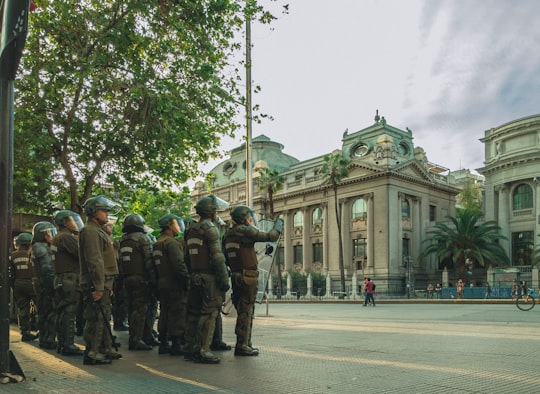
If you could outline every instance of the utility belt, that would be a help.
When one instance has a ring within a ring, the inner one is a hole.
[[[234,274],[241,274],[246,277],[257,278],[258,278],[258,274],[259,274],[257,269],[243,269],[241,270],[236,270],[231,272]]]

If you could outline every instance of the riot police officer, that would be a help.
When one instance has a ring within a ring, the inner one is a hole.
[[[30,263],[30,249],[32,241],[32,235],[29,233],[20,233],[15,240],[15,246],[16,250],[11,254],[11,270],[13,277],[13,291],[14,299],[18,309],[18,320],[19,326],[22,336],[22,341],[27,342],[37,339],[37,335],[32,334],[31,330],[30,315],[31,302],[36,303],[36,294],[32,282],[33,273],[32,272],[32,267]]]
[[[118,267],[112,238],[101,227],[109,221],[108,217],[109,213],[116,206],[104,196],[100,195],[88,199],[83,206],[88,219],[79,236],[79,244],[81,285],[83,293],[85,326],[83,335],[86,345],[84,364],[110,364],[112,359],[118,359],[122,356],[113,349],[113,339],[110,334],[110,327],[104,326],[109,323],[111,315],[111,295],[115,276],[118,275]]]
[[[186,231],[185,238],[187,249],[186,258],[191,269],[191,276],[188,300],[188,313],[186,331],[187,352],[191,353],[187,355],[186,359],[192,359],[196,362],[215,364],[221,360],[211,352],[210,348],[215,328],[216,319],[223,301],[223,293],[229,289],[229,279],[221,244],[220,232],[215,223],[217,219],[217,212],[227,208],[229,204],[213,195],[201,198],[197,203],[195,209],[200,218],[198,222],[192,224],[190,228]]]
[[[58,353],[65,355],[82,355],[83,353],[74,343],[76,316],[80,300],[80,291],[79,280],[80,272],[78,234],[83,227],[82,221],[79,215],[69,210],[62,210],[55,213],[54,220],[59,230],[51,243],[51,256],[56,276],[54,281],[55,293],[55,303],[57,323]]]
[[[174,238],[185,231],[184,221],[174,214],[166,214],[160,218],[158,222],[161,232],[153,246],[154,263],[157,271],[160,306],[160,315],[158,323],[158,327],[160,346],[158,352],[162,354],[169,353],[174,356],[183,355],[186,313],[185,309],[189,280],[189,275],[184,258],[183,243]],[[168,336],[172,343],[170,349],[168,345]]]
[[[127,215],[124,219],[122,231],[123,235],[120,241],[120,270],[124,276],[124,286],[126,290],[128,303],[129,337],[129,350],[152,350],[152,345],[144,342],[143,338],[150,338],[153,333],[147,331],[151,328],[146,322],[152,289],[156,283],[151,243],[145,232],[145,222],[142,216],[134,213]]]
[[[235,224],[225,234],[223,241],[227,262],[231,270],[231,278],[233,291],[232,300],[237,312],[237,319],[235,329],[237,340],[234,354],[240,356],[257,356],[260,352],[251,346],[251,338],[254,307],[258,289],[258,262],[254,247],[255,242],[274,242],[278,240],[283,228],[283,220],[278,217],[273,228],[268,233],[260,231],[256,226],[257,221],[255,212],[247,206],[241,205],[234,208],[231,212],[231,218]]]
[[[35,291],[38,297],[38,302],[37,306],[38,312],[39,346],[46,349],[54,349],[57,347],[56,338],[56,317],[54,305],[54,279],[55,275],[51,257],[50,244],[57,232],[55,226],[50,222],[42,221],[35,224],[32,231],[33,241],[31,256],[31,261],[34,275],[33,282]]]

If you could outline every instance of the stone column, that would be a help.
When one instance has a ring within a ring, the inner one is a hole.
[[[373,200],[374,194],[370,193],[366,195],[368,203],[367,227],[366,244],[366,259],[367,275],[373,275],[375,266],[375,262],[373,261],[374,251],[374,233],[375,229],[374,222],[374,204]]]
[[[499,241],[501,245],[505,250],[511,259],[510,250],[511,235],[508,227],[509,213],[509,203],[508,188],[501,184],[497,189],[499,196],[498,219],[497,221],[499,226],[501,227],[501,234],[507,237],[509,241],[501,240]],[[514,262],[511,261],[512,266]]]
[[[351,242],[352,242],[350,233],[351,225],[350,213],[349,204],[350,199],[347,198],[339,200],[340,207],[341,221],[341,225],[343,245],[343,260],[345,272],[345,277],[347,278],[350,272],[356,270],[351,267],[353,262],[352,259],[352,247]]]
[[[312,299],[313,289],[313,280],[311,274],[312,273],[309,273],[307,279],[307,292],[306,297],[309,301],[310,300]]]
[[[358,298],[358,292],[357,294],[358,284],[358,277],[356,271],[355,271],[352,276],[352,281],[351,298],[354,300]]]
[[[291,290],[292,292],[292,279],[291,275],[287,273],[287,293],[286,295],[288,298],[292,297]]]
[[[290,272],[292,269],[294,257],[293,254],[292,238],[293,232],[292,213],[288,211],[283,212],[284,222],[284,229],[285,229],[283,238],[284,240],[284,270]]]
[[[326,278],[326,291],[325,298],[327,298],[331,297],[332,293],[332,282],[330,272],[328,272]]]
[[[303,265],[302,269],[304,272],[311,269],[313,260],[312,255],[312,248],[310,239],[311,229],[311,217],[309,208],[305,208],[302,210],[303,218],[303,230],[302,234],[303,252]]]
[[[323,224],[322,228],[323,234],[323,266],[322,273],[325,274],[329,272],[329,253],[330,247],[329,242],[329,238],[328,234],[329,234],[328,228],[330,224],[328,218],[328,204],[325,204],[320,207],[323,209]]]
[[[267,285],[268,289],[267,290],[267,296],[269,299],[274,298],[273,291],[273,284],[272,275],[270,271]]]

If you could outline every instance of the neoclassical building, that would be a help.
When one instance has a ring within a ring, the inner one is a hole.
[[[402,130],[390,125],[377,113],[373,124],[355,133],[343,133],[341,151],[349,160],[348,175],[337,188],[337,199],[341,213],[345,275],[349,286],[353,277],[370,276],[376,280],[378,293],[403,294],[407,282],[429,278],[440,278],[442,268],[434,258],[421,262],[417,259],[429,228],[449,215],[454,215],[456,196],[460,191],[446,169],[430,162],[422,148],[414,146],[412,132],[408,129]],[[252,139],[252,156],[254,180],[253,195],[254,208],[263,215],[266,196],[260,191],[257,180],[260,170],[266,167],[278,170],[285,181],[283,187],[274,195],[274,210],[284,218],[285,228],[275,260],[286,271],[318,272],[331,276],[332,290],[338,289],[340,281],[338,237],[334,192],[320,171],[326,155],[300,161],[284,153],[282,145],[262,135]],[[230,157],[212,169],[213,182],[210,192],[231,203],[232,207],[246,202],[246,149],[245,144],[230,151]],[[201,181],[195,185],[191,196],[194,203],[209,192]],[[225,212],[224,220],[230,219]]]
[[[493,220],[497,221],[508,241],[502,243],[507,252],[513,266],[519,266],[522,272],[527,272],[527,268],[531,268],[533,249],[540,245],[540,173],[540,115],[528,116],[485,131],[485,136],[481,140],[485,146],[485,166],[477,170],[485,177],[485,212],[486,220]]]

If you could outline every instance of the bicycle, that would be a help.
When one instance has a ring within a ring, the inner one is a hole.
[[[533,298],[534,290],[530,288],[528,294],[520,295],[516,298],[515,303],[517,308],[523,311],[528,311],[532,309],[535,305],[536,301],[534,297]]]

